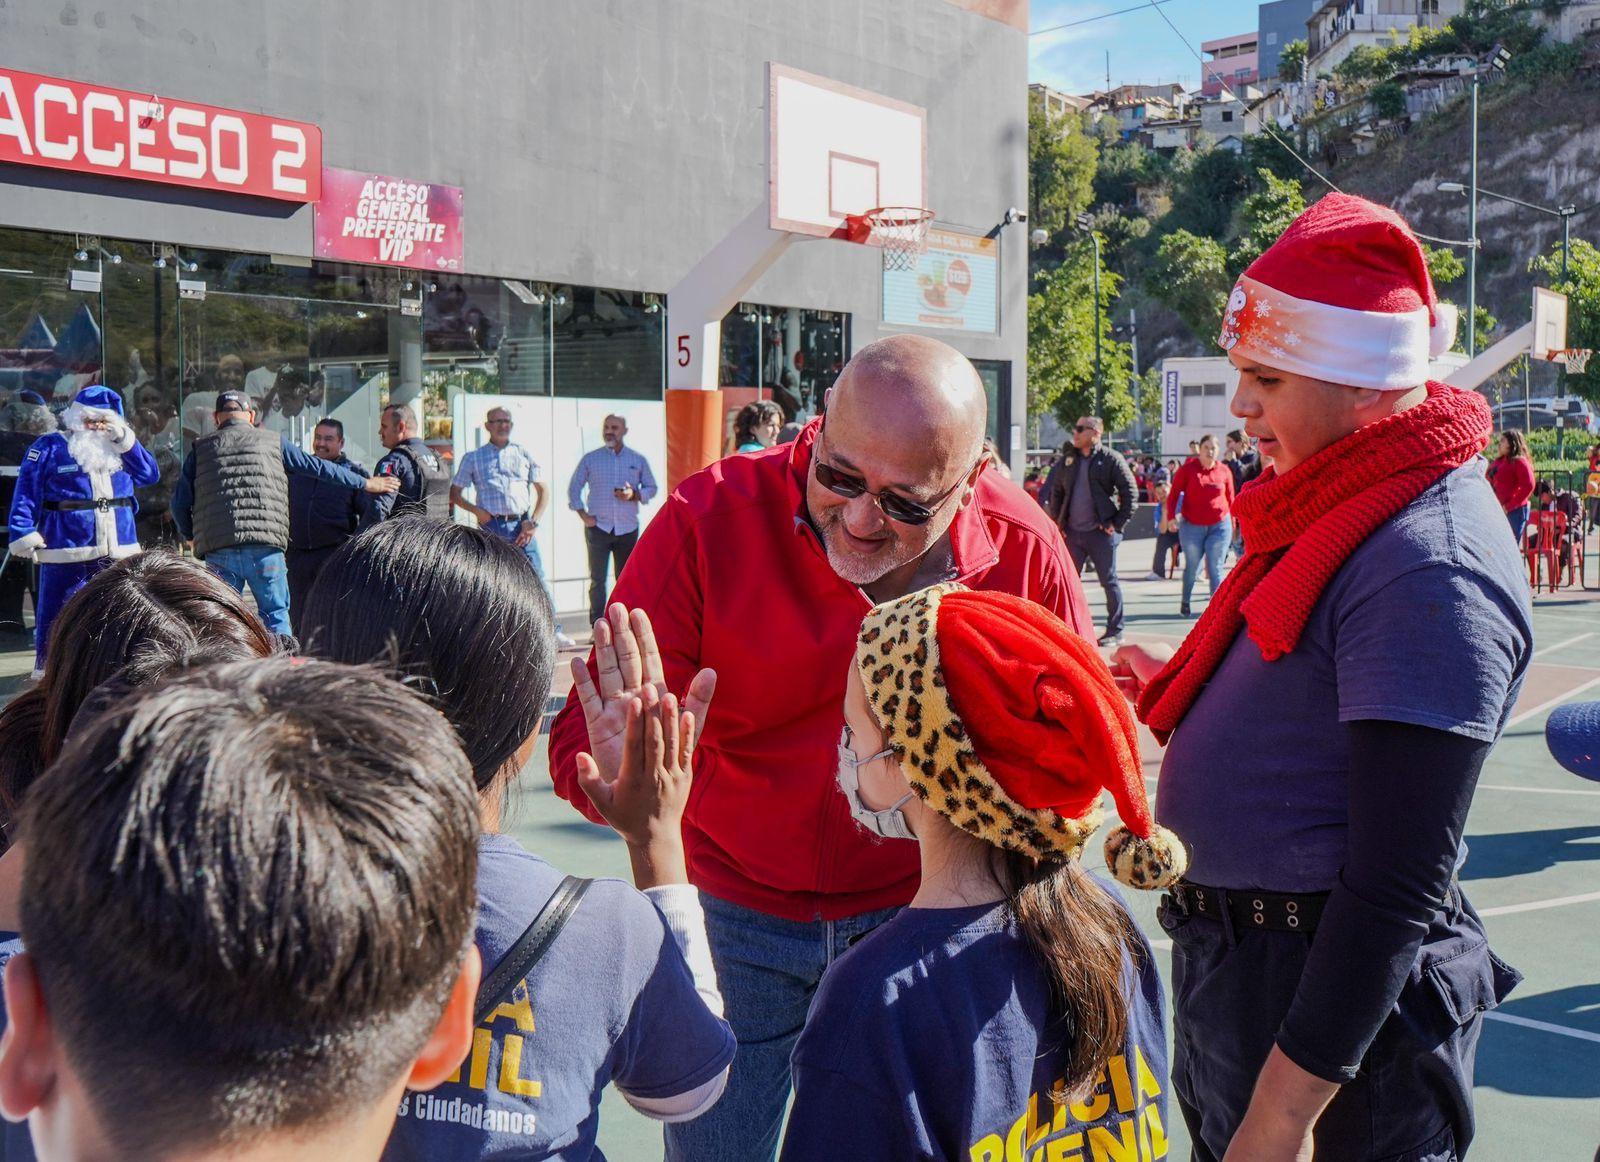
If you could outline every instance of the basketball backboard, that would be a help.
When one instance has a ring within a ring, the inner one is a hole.
[[[820,237],[847,238],[847,217],[879,207],[926,207],[926,114],[925,109],[774,62],[768,62],[768,149],[769,225],[774,229]]]
[[[1537,286],[1533,290],[1533,334],[1530,341],[1530,352],[1533,358],[1550,361],[1554,353],[1564,350],[1567,345],[1567,326],[1568,304],[1566,295]]]

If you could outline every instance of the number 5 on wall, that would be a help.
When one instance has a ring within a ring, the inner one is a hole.
[[[677,337],[677,364],[680,368],[689,366],[692,356],[689,346],[690,336],[685,334]]]

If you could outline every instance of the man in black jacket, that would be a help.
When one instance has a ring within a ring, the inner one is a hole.
[[[1103,423],[1099,417],[1085,416],[1076,423],[1071,443],[1063,449],[1063,458],[1052,468],[1039,500],[1061,529],[1072,559],[1081,572],[1085,559],[1092,562],[1107,599],[1107,627],[1098,644],[1104,647],[1119,646],[1123,628],[1123,599],[1116,566],[1116,550],[1122,539],[1122,530],[1134,512],[1138,488],[1132,472],[1122,455],[1102,444]]]
[[[312,587],[328,558],[353,535],[370,505],[369,495],[313,476],[293,475],[288,478],[290,523],[286,555],[290,606],[290,619],[296,636],[300,635],[300,616]],[[343,423],[335,418],[323,418],[317,422],[313,435],[313,452],[317,458],[340,466],[364,478],[369,474],[364,466],[345,457]]]

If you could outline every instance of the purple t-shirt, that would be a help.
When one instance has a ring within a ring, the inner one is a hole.
[[[1497,739],[1515,702],[1528,664],[1532,640],[1528,584],[1515,542],[1478,459],[1452,472],[1371,535],[1352,555],[1322,594],[1294,651],[1269,664],[1243,631],[1170,740],[1161,772],[1155,813],[1190,847],[1190,881],[1215,887],[1310,893],[1332,889],[1345,858],[1349,748],[1345,722],[1374,719],[1424,726],[1490,742]]]

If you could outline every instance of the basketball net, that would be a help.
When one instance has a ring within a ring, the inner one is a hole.
[[[1583,374],[1593,353],[1593,349],[1571,348],[1552,351],[1549,357],[1551,361],[1561,363],[1568,375],[1579,375]]]
[[[861,216],[868,228],[868,242],[882,248],[882,266],[885,271],[912,271],[927,245],[927,233],[934,215],[931,210],[913,207],[880,207],[868,211]]]

